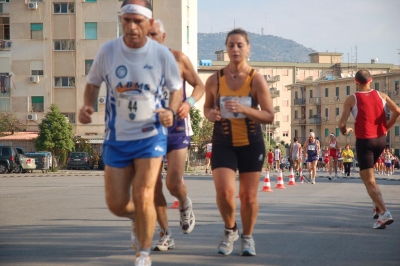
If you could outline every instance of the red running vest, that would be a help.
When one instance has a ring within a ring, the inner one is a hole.
[[[351,112],[355,120],[355,132],[356,138],[361,139],[366,139],[377,138],[381,136],[386,134],[386,114],[385,109],[386,101],[382,99],[378,92],[376,90],[372,90],[367,92],[357,92],[354,94],[356,102]]]

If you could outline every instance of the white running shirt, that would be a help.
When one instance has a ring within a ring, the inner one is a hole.
[[[168,48],[148,38],[145,45],[141,48],[135,49],[127,47],[123,41],[123,37],[120,37],[107,42],[101,47],[96,56],[87,78],[87,82],[96,86],[100,86],[103,81],[106,83],[107,89],[105,124],[106,128],[105,137],[105,142],[108,143],[118,141],[128,141],[148,138],[160,134],[166,135],[167,131],[158,121],[158,117],[154,112],[157,108],[161,108],[162,87],[165,86],[172,92],[181,89],[182,85],[182,81],[178,67],[174,57]]]

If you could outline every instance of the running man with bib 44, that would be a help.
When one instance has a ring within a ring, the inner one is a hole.
[[[150,252],[151,244],[155,229],[156,215],[154,204],[154,190],[162,160],[167,148],[167,127],[172,126],[182,99],[182,79],[174,57],[168,49],[147,37],[149,29],[153,23],[151,5],[147,0],[124,0],[121,9],[121,22],[124,35],[120,37],[107,42],[101,47],[96,56],[87,78],[87,83],[84,94],[84,104],[79,113],[79,121],[84,124],[91,123],[91,115],[94,111],[94,105],[97,100],[101,84],[105,81],[107,88],[106,110],[105,125],[106,129],[103,147],[103,158],[105,165],[105,186],[106,202],[110,211],[117,216],[128,218],[134,222],[136,228],[135,232],[138,239],[138,244],[135,265],[151,265]],[[170,105],[169,109],[162,108],[161,100],[164,86],[170,91]]]

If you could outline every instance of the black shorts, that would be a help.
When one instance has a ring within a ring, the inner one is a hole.
[[[236,172],[237,168],[239,171],[239,173],[254,172],[258,172],[262,171],[263,166],[266,152],[264,142],[255,143],[245,146],[235,147],[228,145],[223,145],[213,144],[213,155],[211,159],[212,170],[219,168],[227,168],[231,169]]]
[[[382,136],[377,138],[369,139],[356,139],[356,148],[357,158],[360,169],[361,170],[370,169],[368,168],[373,168],[386,146],[386,136],[384,135]]]

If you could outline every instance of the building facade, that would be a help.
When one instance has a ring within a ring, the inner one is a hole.
[[[78,122],[77,115],[83,103],[83,94],[86,82],[86,78],[96,53],[102,44],[123,34],[118,16],[123,0],[67,0],[61,2],[57,0],[0,0],[0,17],[1,21],[0,30],[0,73],[2,88],[0,95],[0,110],[13,112],[22,121],[27,121],[27,131],[38,131],[38,124],[45,115],[51,104],[55,104],[73,126],[74,134],[84,137],[102,139],[104,135],[104,125],[106,86],[102,84],[92,119],[92,123],[88,125],[83,125]],[[171,0],[167,1],[153,0],[153,17],[163,20],[168,35],[166,45],[172,48],[186,53],[195,65],[197,61],[197,0]]]
[[[346,76],[355,74],[357,67],[361,68],[366,68],[374,74],[380,74],[389,73],[395,66],[392,64],[358,64],[358,67],[342,63],[342,53],[314,53],[310,55],[310,63],[278,62],[262,62],[248,61],[249,65],[263,75],[269,87],[273,102],[275,113],[275,118],[273,123],[263,127],[272,139],[281,142],[290,143],[294,136],[294,128],[304,120],[299,120],[301,110],[305,116],[309,109],[305,109],[310,103],[307,101],[297,100],[301,97],[306,97],[304,92],[298,91],[295,93],[293,86],[297,88],[304,87],[299,84],[305,84],[312,85],[313,81],[321,79],[323,77],[328,80],[341,74]],[[198,69],[200,78],[205,82],[208,77],[220,69],[228,65],[229,59],[226,51],[222,50],[216,52],[218,59],[223,61],[212,61],[212,66],[199,66]],[[321,111],[319,91],[313,90],[311,93],[311,98],[317,98],[310,101],[316,104],[312,116],[319,114]],[[204,98],[195,105],[203,112]],[[299,106],[296,114],[293,108],[294,105]],[[297,113],[297,119],[294,118]]]

